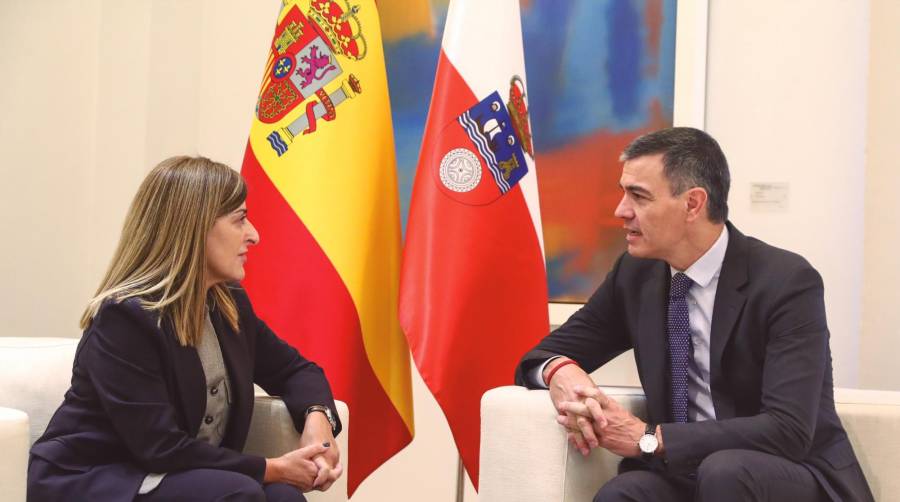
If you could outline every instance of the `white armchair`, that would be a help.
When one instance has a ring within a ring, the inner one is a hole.
[[[12,502],[25,501],[26,471],[28,454],[31,444],[42,434],[54,412],[61,403],[70,381],[73,360],[78,339],[37,337],[28,338],[0,337],[0,451],[4,452],[0,460],[0,501]],[[270,457],[277,456],[296,447],[299,438],[285,405],[280,399],[262,394],[257,394],[245,452]],[[347,477],[345,473],[327,492],[314,492],[307,494],[307,499],[313,502],[347,502]],[[345,403],[338,401],[336,406],[344,429],[337,439],[346,473],[348,454],[349,412]]]
[[[616,474],[620,458],[602,449],[595,450],[586,458],[568,446],[565,433],[555,420],[556,414],[546,390],[531,390],[511,386],[493,389],[484,394],[481,403],[480,502],[495,502],[530,500],[542,500],[563,502],[590,501],[604,483]],[[837,411],[847,432],[876,500],[883,501],[900,500],[900,477],[896,468],[900,463],[900,392],[835,389]],[[604,391],[641,418],[646,416],[644,397],[641,389],[626,387],[603,387]]]

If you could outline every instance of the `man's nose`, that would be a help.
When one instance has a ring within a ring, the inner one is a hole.
[[[614,216],[625,220],[632,219],[634,215],[632,208],[628,200],[627,195],[623,195],[623,196],[616,208],[614,212]]]

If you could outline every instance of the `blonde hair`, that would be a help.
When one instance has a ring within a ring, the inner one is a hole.
[[[162,161],[148,175],[139,188],[129,209],[118,245],[109,267],[95,295],[82,315],[80,326],[86,330],[105,300],[120,301],[134,297],[138,298],[143,309],[160,313],[160,322],[171,321],[181,346],[195,346],[201,337],[208,297],[214,307],[219,308],[233,329],[238,330],[237,306],[226,284],[216,284],[207,291],[205,283],[206,259],[206,238],[216,219],[237,209],[246,199],[247,187],[241,175],[225,165],[203,157],[177,156]]]

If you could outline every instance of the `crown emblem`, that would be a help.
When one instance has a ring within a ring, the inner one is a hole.
[[[534,157],[531,134],[528,119],[528,114],[524,84],[521,78],[516,75],[510,81],[509,100],[507,103],[507,108],[512,124],[513,129],[523,149],[530,157]]]
[[[367,50],[367,44],[363,36],[360,22],[357,16],[360,9],[359,5],[350,6],[347,0],[312,0],[307,15],[322,31],[322,35],[326,38],[336,52],[354,60],[360,60],[365,57]]]

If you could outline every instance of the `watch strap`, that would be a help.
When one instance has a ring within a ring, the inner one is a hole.
[[[333,416],[331,409],[326,406],[322,405],[312,405],[306,409],[305,416],[307,416],[313,412],[322,412],[326,417],[332,429],[333,435],[336,431],[337,425],[336,421]]]

